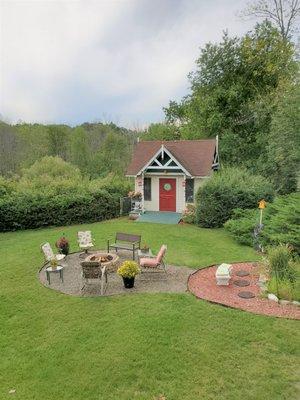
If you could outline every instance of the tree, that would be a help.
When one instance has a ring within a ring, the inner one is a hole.
[[[20,143],[18,137],[14,128],[9,125],[5,123],[0,121],[0,175],[8,175],[16,172],[19,166],[19,157]]]
[[[48,154],[54,156],[58,156],[65,160],[66,160],[67,156],[67,152],[70,130],[69,126],[62,125],[49,125],[48,128]]]
[[[267,146],[267,158],[264,167],[264,172],[274,183],[279,194],[287,194],[297,190],[297,180],[299,179],[300,159],[300,114],[299,110],[300,100],[300,84],[288,89],[281,95],[277,109],[272,119],[271,128]]]
[[[164,123],[152,123],[148,128],[146,132],[141,135],[141,139],[144,140],[173,140],[180,139],[180,135],[179,131],[177,127],[173,125]]]
[[[90,166],[90,172],[92,177],[105,176],[111,172],[117,175],[123,175],[125,171],[126,166],[130,159],[131,147],[130,143],[127,138],[114,132],[110,132],[106,137],[102,144],[98,150],[92,153],[92,158]]]
[[[272,22],[279,30],[283,39],[288,39],[294,31],[294,26],[297,20],[300,15],[300,0],[257,0],[259,1],[249,3],[245,10],[240,14],[243,16],[252,16],[258,18],[266,19]]]
[[[90,160],[90,155],[91,149],[89,148],[88,139],[87,133],[84,128],[79,126],[75,128],[72,132],[70,136],[70,143],[69,158],[72,164],[76,165],[82,172],[88,172],[88,167]]]
[[[181,138],[190,139],[214,137],[218,134],[220,138],[220,148],[223,162],[233,165],[244,165],[255,170],[259,155],[265,151],[266,141],[261,139],[262,134],[266,139],[270,129],[271,117],[276,105],[273,101],[273,94],[282,82],[289,82],[294,79],[296,67],[293,44],[287,40],[283,40],[277,29],[272,26],[270,22],[266,21],[261,24],[257,24],[254,30],[241,38],[232,38],[225,32],[222,42],[218,44],[207,44],[196,61],[196,70],[189,75],[191,87],[191,93],[183,98],[179,104],[171,102],[169,107],[165,109],[166,117],[169,123],[179,122],[179,129]]]

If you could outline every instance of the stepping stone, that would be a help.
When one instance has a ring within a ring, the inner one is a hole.
[[[238,296],[244,299],[248,299],[253,298],[255,297],[254,293],[247,291],[241,291],[243,292],[239,292],[238,295]]]
[[[246,280],[235,280],[234,282],[233,280],[233,284],[236,286],[241,287],[245,287],[250,285],[250,282]]]
[[[236,272],[236,275],[240,277],[243,277],[251,275],[249,274],[250,273],[244,270],[240,270]]]

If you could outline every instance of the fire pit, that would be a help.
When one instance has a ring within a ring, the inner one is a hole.
[[[85,261],[96,261],[101,263],[101,266],[106,266],[107,273],[108,272],[115,272],[118,266],[119,256],[115,254],[106,253],[102,252],[98,252],[100,253],[96,253],[92,254],[85,258]]]

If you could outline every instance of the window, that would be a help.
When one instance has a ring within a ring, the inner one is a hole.
[[[151,178],[144,178],[144,200],[147,201],[151,201]]]
[[[189,179],[187,178],[185,182],[185,199],[186,203],[193,203],[194,201],[194,179]]]

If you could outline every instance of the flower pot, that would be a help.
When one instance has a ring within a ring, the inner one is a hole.
[[[123,277],[124,287],[127,288],[133,288],[134,286],[134,282],[135,278],[134,277],[130,278],[126,277]]]
[[[64,254],[66,257],[69,253],[69,246],[64,246],[66,247],[59,248],[59,253]]]

